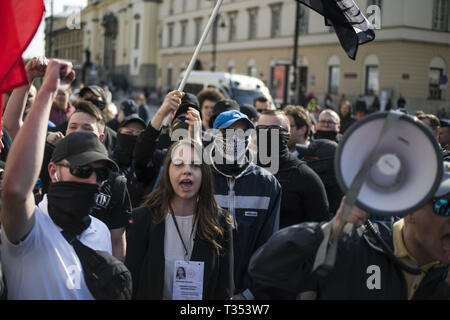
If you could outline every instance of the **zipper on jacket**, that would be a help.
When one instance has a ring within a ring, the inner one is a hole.
[[[233,177],[228,177],[227,180],[228,185],[229,189],[228,196],[228,207],[229,211],[233,218],[233,222],[237,231],[237,227],[238,229],[237,220],[235,214],[235,190],[234,192],[235,178]]]

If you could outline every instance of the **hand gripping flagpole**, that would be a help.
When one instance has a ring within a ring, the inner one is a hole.
[[[219,10],[224,0],[218,0],[202,35],[192,57],[183,77],[182,81],[181,81],[177,90],[181,92],[183,91],[188,78],[191,72],[205,41],[208,34],[212,27],[213,23],[217,16]],[[162,124],[165,126],[167,125],[169,121],[170,115],[168,115]]]

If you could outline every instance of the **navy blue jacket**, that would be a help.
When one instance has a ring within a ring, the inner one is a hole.
[[[229,211],[232,216],[235,223],[235,227],[233,231],[234,251],[234,274],[236,293],[249,289],[253,295],[257,294],[257,289],[254,283],[250,278],[247,271],[249,262],[252,254],[270,238],[279,229],[279,222],[281,199],[281,186],[275,177],[268,171],[250,162],[243,170],[234,177],[227,177],[218,171],[212,166],[215,190],[214,191],[216,201],[219,206]]]

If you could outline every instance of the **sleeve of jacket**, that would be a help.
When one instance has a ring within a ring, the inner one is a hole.
[[[222,252],[219,258],[219,262],[220,266],[219,271],[219,276],[218,287],[215,293],[214,299],[221,300],[229,300],[233,296],[234,290],[234,263],[233,240],[233,229],[231,224],[227,222],[227,221],[223,213],[220,216],[221,224],[224,230],[224,234],[223,247]]]
[[[156,166],[153,160],[155,151],[157,147],[158,139],[160,132],[152,127],[151,125],[148,125],[144,131],[138,136],[134,149],[133,156],[133,162],[137,179],[144,184],[148,184],[152,182],[154,177],[158,174],[159,170]]]
[[[263,246],[258,249],[252,257],[249,264],[249,272],[251,276],[256,282],[265,286],[277,287],[295,293],[301,292],[308,286],[311,279],[311,271],[317,251],[323,238],[323,233],[319,223],[312,223],[306,222],[304,223],[295,225],[280,230],[271,237]]]
[[[305,197],[303,197],[305,202],[304,206],[305,210],[305,215],[306,221],[316,222],[325,221],[329,220],[329,203],[327,197],[326,191],[323,183],[319,176],[311,168],[306,165],[304,165],[302,169],[304,170],[304,176],[305,181],[302,185],[304,186],[305,190]]]
[[[151,219],[149,211],[147,208],[139,208],[132,212],[133,223],[129,227],[126,234],[127,244],[125,264],[131,273],[133,284],[133,295],[134,297],[140,280],[140,272],[147,251],[150,228],[149,226]]]

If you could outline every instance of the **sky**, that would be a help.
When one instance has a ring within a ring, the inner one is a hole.
[[[31,58],[37,56],[41,56],[45,54],[45,39],[44,32],[45,26],[44,17],[35,36],[29,46],[25,51],[23,55],[24,59]],[[80,6],[85,7],[87,4],[87,0],[54,0],[53,8],[54,14],[62,13],[64,6]],[[45,17],[49,16],[51,11],[51,0],[44,0],[45,6],[46,8]]]

